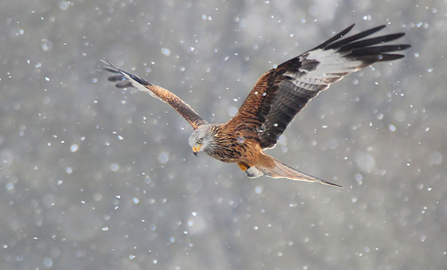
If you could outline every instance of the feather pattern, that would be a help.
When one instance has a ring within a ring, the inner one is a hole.
[[[136,76],[122,70],[105,60],[105,69],[115,74],[109,77],[109,81],[116,82],[117,88],[134,87],[168,104],[176,110],[190,123],[194,130],[189,139],[189,143],[195,155],[202,151],[214,158],[226,163],[237,163],[242,170],[250,177],[258,177],[263,175],[273,178],[284,178],[301,181],[316,182],[337,187],[341,186],[317,178],[299,171],[266,154],[263,149],[274,147],[278,140],[297,113],[301,111],[311,99],[345,76],[376,62],[390,61],[405,57],[394,52],[409,48],[411,45],[382,45],[385,43],[403,37],[403,33],[392,34],[371,38],[365,38],[386,27],[379,26],[342,39],[355,26],[352,25],[316,47],[298,56],[283,63],[261,76],[234,117],[227,124],[210,124],[201,117],[186,103],[174,94],[163,88],[152,84]]]
[[[251,128],[258,130],[262,148],[273,148],[282,134],[298,112],[305,107],[307,103],[321,92],[329,88],[330,84],[337,82],[350,73],[357,71],[375,62],[391,61],[404,57],[400,54],[393,54],[392,52],[408,49],[411,45],[381,45],[386,42],[392,41],[403,36],[403,33],[392,34],[366,39],[362,39],[384,28],[385,26],[379,26],[344,39],[340,39],[352,29],[353,25],[316,47],[281,64],[263,75],[256,84],[232,121],[243,121],[255,125]]]

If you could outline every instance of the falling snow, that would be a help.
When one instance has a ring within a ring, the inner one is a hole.
[[[60,1],[36,4],[20,0],[0,2],[2,17],[0,57],[1,61],[0,186],[2,268],[7,269],[116,269],[292,269],[342,269],[410,269],[444,269],[447,258],[446,232],[447,194],[445,158],[447,154],[446,95],[445,16],[447,7],[433,0],[410,5],[404,1],[388,1],[385,7],[372,1],[214,1],[203,3],[196,1]],[[345,78],[310,102],[291,123],[270,154],[293,167],[325,180],[344,185],[344,189],[263,177],[251,180],[234,164],[225,164],[209,158],[204,152],[195,158],[188,143],[191,126],[166,104],[132,88],[118,89],[109,81],[100,61],[104,56],[119,67],[174,92],[210,123],[224,123],[235,114],[256,81],[264,72],[317,45],[352,23],[356,23],[353,33],[381,24],[388,25],[380,34],[407,33],[398,43],[411,43],[414,47],[404,52],[405,59],[389,63],[375,64]]]

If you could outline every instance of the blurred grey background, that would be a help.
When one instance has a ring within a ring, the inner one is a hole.
[[[446,89],[447,7],[445,1],[250,1],[148,1],[136,0],[104,1],[21,1],[0,2],[0,216],[0,269],[419,269],[445,269],[447,262],[447,201],[446,166],[442,159],[447,156],[447,93]],[[317,45],[354,22],[354,33],[382,24],[389,25],[379,33],[407,32],[406,36],[395,43],[411,43],[404,60],[375,65],[349,76],[312,101],[293,121],[276,148],[268,153],[292,166],[316,176],[346,186],[343,190],[321,185],[264,178],[248,179],[236,165],[221,163],[204,155],[194,157],[187,141],[192,129],[173,109],[143,93],[113,88],[99,62],[104,56],[120,67],[175,92],[210,122],[226,122],[241,104],[259,76],[271,68]]]

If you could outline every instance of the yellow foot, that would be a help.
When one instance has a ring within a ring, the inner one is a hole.
[[[242,171],[245,171],[250,168],[249,166],[243,163],[237,163]]]

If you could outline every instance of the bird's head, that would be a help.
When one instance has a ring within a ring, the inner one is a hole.
[[[197,128],[191,135],[189,139],[189,143],[192,148],[194,155],[197,156],[199,152],[204,151],[206,151],[210,145],[212,145],[214,141],[213,136],[214,138],[213,125],[202,125]]]

